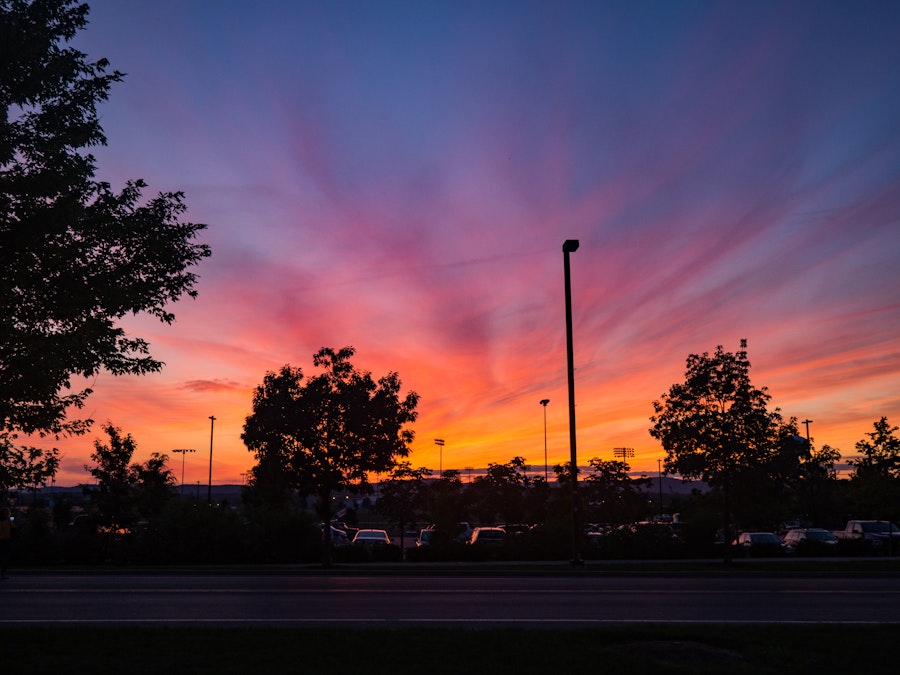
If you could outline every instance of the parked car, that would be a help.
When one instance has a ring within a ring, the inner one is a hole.
[[[386,531],[377,529],[359,529],[351,542],[355,545],[364,546],[390,545],[391,541]]]
[[[872,520],[849,520],[843,531],[838,531],[834,533],[839,539],[849,546],[856,547],[865,552],[876,553],[892,553],[896,555],[900,548],[900,528],[888,521]]]
[[[475,527],[471,536],[468,540],[467,544],[479,546],[497,546],[502,544],[506,537],[506,531],[500,527]]]
[[[348,535],[345,531],[334,526],[331,526],[331,536],[332,546],[338,547],[342,546],[346,546],[350,544],[350,539]],[[324,529],[322,524],[320,522],[319,529],[320,534],[324,540]]]
[[[783,538],[784,552],[788,554],[805,555],[835,555],[838,549],[838,537],[831,531],[819,528],[795,528],[788,531]]]
[[[784,547],[781,539],[775,534],[771,532],[742,532],[734,542],[734,545],[747,556],[760,557],[779,556],[784,554]]]
[[[455,539],[460,542],[466,542],[470,539],[474,529],[468,522],[459,522],[457,526],[457,530],[455,535]]]
[[[414,544],[418,547],[421,547],[431,545],[436,531],[432,528],[426,528],[420,530]]]

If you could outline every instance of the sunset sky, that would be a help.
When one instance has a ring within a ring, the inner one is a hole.
[[[254,461],[239,438],[253,391],[266,373],[289,363],[313,374],[312,356],[321,346],[357,348],[354,364],[378,376],[393,370],[421,399],[411,463],[435,469],[481,467],[519,455],[543,471],[544,429],[540,399],[547,398],[549,466],[569,459],[562,241],[581,241],[571,258],[579,461],[613,458],[614,447],[634,447],[633,470],[655,473],[663,451],[648,432],[653,402],[683,377],[686,356],[748,341],[753,384],[767,387],[785,416],[809,420],[814,444],[838,447],[846,458],[881,416],[900,421],[900,2],[711,2],[341,1],[93,0],[89,27],[75,40],[78,48],[128,74],[100,110],[109,145],[97,151],[98,177],[120,189],[127,178],[144,178],[155,191],[184,190],[192,222],[203,222],[213,255],[197,267],[199,298],[177,303],[172,327],[141,317],[125,322],[131,332],[149,339],[165,370],[146,377],[97,376],[85,413],[98,421],[90,435],[58,444],[65,454],[57,485],[85,483],[92,444],[107,419],[136,438],[138,462],[156,451],[168,453],[179,481],[182,461],[171,449],[195,448],[185,461],[185,481],[207,483],[211,420],[214,414],[213,483],[238,483]],[[442,461],[433,439],[445,438]]]

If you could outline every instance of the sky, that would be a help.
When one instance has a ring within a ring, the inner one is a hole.
[[[239,439],[253,393],[266,374],[290,363],[313,375],[312,355],[322,347],[355,347],[354,365],[377,376],[392,372],[421,397],[410,459],[414,467],[473,470],[521,456],[536,470],[544,471],[544,398],[549,467],[569,460],[563,241],[578,239],[571,265],[578,461],[614,458],[614,447],[634,448],[631,469],[655,475],[664,451],[648,432],[654,401],[683,379],[686,357],[747,341],[753,385],[766,387],[783,415],[809,421],[813,444],[837,447],[847,458],[881,416],[900,424],[900,2],[713,2],[339,1],[93,0],[89,27],[74,40],[77,48],[127,74],[99,110],[109,145],[96,151],[99,178],[120,189],[127,179],[144,178],[149,192],[180,190],[213,255],[197,266],[199,298],[176,302],[171,327],[142,316],[124,320],[128,332],[148,339],[163,372],[139,377],[96,376],[84,413],[98,422],[89,435],[54,444],[64,452],[57,485],[89,482],[84,466],[106,420],[135,437],[135,461],[166,452],[179,482],[207,484],[212,456],[212,483],[240,483],[254,459]]]

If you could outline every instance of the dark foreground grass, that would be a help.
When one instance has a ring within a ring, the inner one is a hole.
[[[816,673],[897,673],[896,650],[900,628],[887,625],[771,625],[635,625],[574,630],[497,628],[472,630],[431,628],[317,629],[217,628],[55,627],[9,628],[0,633],[0,670],[4,673],[54,673],[129,674],[191,673],[211,675],[261,673],[400,675],[408,673],[435,675],[468,673],[472,675],[606,673],[696,674],[701,673]]]

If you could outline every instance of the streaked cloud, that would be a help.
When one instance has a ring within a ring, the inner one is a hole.
[[[749,339],[754,383],[767,386],[784,414],[811,420],[814,439],[849,452],[881,415],[900,419],[900,366],[894,345],[900,330],[900,79],[899,9],[894,3],[645,3],[640,6],[571,2],[472,2],[392,4],[230,3],[227,13],[200,1],[141,4],[96,0],[80,47],[129,74],[101,110],[110,146],[96,153],[103,175],[115,184],[140,175],[155,189],[185,189],[192,220],[208,223],[213,256],[200,270],[199,299],[177,304],[175,326],[130,322],[167,365],[163,373],[142,378],[99,377],[88,407],[134,435],[141,449],[209,446],[209,415],[215,414],[215,480],[237,481],[252,459],[238,440],[253,390],[266,372],[289,363],[312,373],[311,355],[322,346],[354,345],[359,366],[378,374],[393,371],[422,396],[413,464],[437,466],[433,437],[445,437],[444,466],[478,466],[522,455],[532,462],[543,456],[542,398],[550,398],[548,429],[551,463],[568,458],[561,242],[572,237],[582,242],[572,262],[579,456],[610,456],[612,447],[636,447],[635,469],[655,470],[661,451],[647,432],[653,401],[682,377],[686,356]],[[68,458],[90,454],[88,438],[66,445]]]

